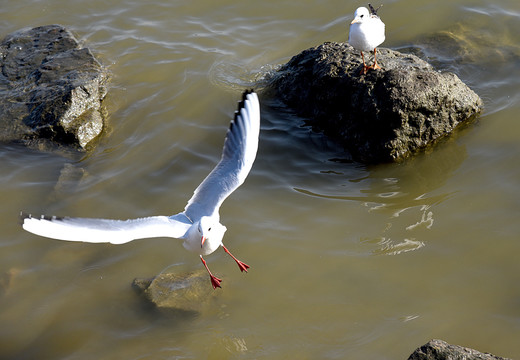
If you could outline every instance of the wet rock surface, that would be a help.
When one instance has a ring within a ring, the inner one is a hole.
[[[93,56],[89,49],[81,47],[76,38],[64,27],[57,25],[49,25],[28,29],[24,29],[7,35],[0,44],[0,141],[9,142],[21,142],[35,148],[45,148],[57,145],[84,149],[103,131],[103,109],[101,103],[106,94],[106,87],[108,80],[108,73]]]
[[[408,360],[508,360],[507,358],[499,357],[486,353],[482,353],[476,350],[456,345],[452,345],[442,340],[431,340],[431,341],[417,349],[411,354]]]
[[[469,121],[481,113],[483,105],[481,99],[453,73],[436,71],[431,65],[412,54],[405,54],[385,48],[378,49],[378,63],[383,69],[370,71],[365,75],[359,75],[362,65],[360,53],[346,43],[334,43],[330,42],[306,50],[295,56],[271,76],[269,85],[279,98],[298,114],[307,118],[314,129],[323,132],[342,144],[352,155],[355,160],[368,163],[390,162],[402,159],[432,144],[438,139],[448,134],[461,124]],[[372,64],[373,56],[366,56],[368,64]]]
[[[196,314],[203,310],[206,305],[219,294],[219,291],[213,290],[207,272],[202,270],[191,273],[164,273],[150,279],[135,279],[132,284],[133,288],[139,293],[143,295],[147,302],[160,310],[167,311],[172,311]]]

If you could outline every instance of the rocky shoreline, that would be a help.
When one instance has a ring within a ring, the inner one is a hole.
[[[354,160],[366,163],[377,163],[398,161],[434,144],[439,139],[448,135],[463,123],[468,123],[483,111],[482,100],[453,73],[437,71],[428,63],[414,55],[383,48],[378,51],[378,60],[383,69],[370,71],[365,75],[360,75],[361,59],[359,53],[346,43],[328,42],[301,52],[267,78],[267,88],[299,115],[305,117],[313,128],[336,140],[350,152]],[[24,29],[8,35],[0,44],[0,141],[20,142],[33,148],[42,149],[63,145],[85,151],[104,129],[105,114],[102,102],[107,92],[108,72],[94,57],[88,48],[82,48],[70,31],[60,25],[49,25],[30,29]]]

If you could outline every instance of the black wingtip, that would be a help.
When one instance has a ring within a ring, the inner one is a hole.
[[[41,220],[45,220],[52,221],[61,220],[65,219],[63,217],[51,216],[42,215],[38,218],[36,219]],[[19,216],[20,222],[23,225],[25,219],[31,219],[33,218],[32,214],[21,211]]]
[[[234,119],[230,122],[230,126],[229,128],[230,130],[234,127],[233,126],[237,119],[237,117],[240,113],[241,109],[244,108],[245,104],[246,99],[247,101],[247,96],[255,92],[254,89],[245,89],[247,90],[243,91],[241,100],[238,103],[238,107],[236,111],[235,110]]]
[[[22,225],[23,225],[25,219],[30,218],[32,218],[32,215],[24,212],[22,211],[20,211],[19,218],[19,224]]]
[[[238,107],[237,112],[241,112],[239,111],[244,107],[244,103],[247,99],[247,96],[252,93],[254,93],[254,89],[247,89],[242,93],[242,97],[241,101],[238,102]]]
[[[247,96],[248,95],[252,93],[254,93],[254,89],[247,89],[243,91],[242,97],[242,101],[246,100]]]

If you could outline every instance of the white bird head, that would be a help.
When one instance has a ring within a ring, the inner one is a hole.
[[[360,23],[361,23],[370,17],[370,13],[368,9],[365,7],[360,7],[358,8],[357,8],[354,14],[354,18],[351,24]]]
[[[217,218],[208,216],[204,216],[199,220],[198,224],[194,224],[194,229],[196,226],[196,233],[197,231],[196,239],[200,248],[199,250],[203,256],[211,253],[215,251],[218,247],[222,245],[222,240],[227,228],[219,222]]]

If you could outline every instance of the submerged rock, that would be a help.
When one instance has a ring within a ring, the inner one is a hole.
[[[508,360],[508,359],[496,356],[486,353],[482,353],[476,350],[460,346],[449,344],[441,340],[432,340],[415,350],[407,360]]]
[[[12,268],[2,274],[0,274],[0,298],[4,295],[8,294],[11,289],[13,280],[15,278],[19,275],[20,271],[21,270],[14,268]]]
[[[346,43],[325,43],[319,46],[308,49],[295,56],[271,76],[270,84],[277,96],[300,115],[307,118],[314,129],[321,131],[343,144],[356,160],[371,163],[395,161],[403,158],[432,143],[451,132],[460,124],[473,118],[482,111],[482,100],[453,73],[441,73],[415,55],[401,53],[388,49],[378,49],[378,63],[384,69],[370,71],[365,75],[359,75],[362,65],[360,53]]]
[[[85,169],[80,166],[76,163],[65,163],[62,168],[57,182],[54,187],[54,196],[61,196],[65,197],[75,192],[78,186],[81,182],[88,174]]]
[[[206,271],[201,270],[193,273],[183,273],[177,274],[169,273],[161,274],[151,279],[134,279],[132,286],[137,290],[144,295],[145,299],[156,307],[162,310],[173,310],[190,313],[199,313],[209,301],[218,295],[218,291],[213,290]]]
[[[21,30],[8,35],[0,44],[0,141],[20,141],[34,147],[46,146],[49,140],[60,145],[72,146],[82,150],[103,130],[103,118],[101,102],[106,94],[106,85],[108,81],[108,74],[87,48],[82,48],[73,35],[64,27],[57,25],[49,25]]]

